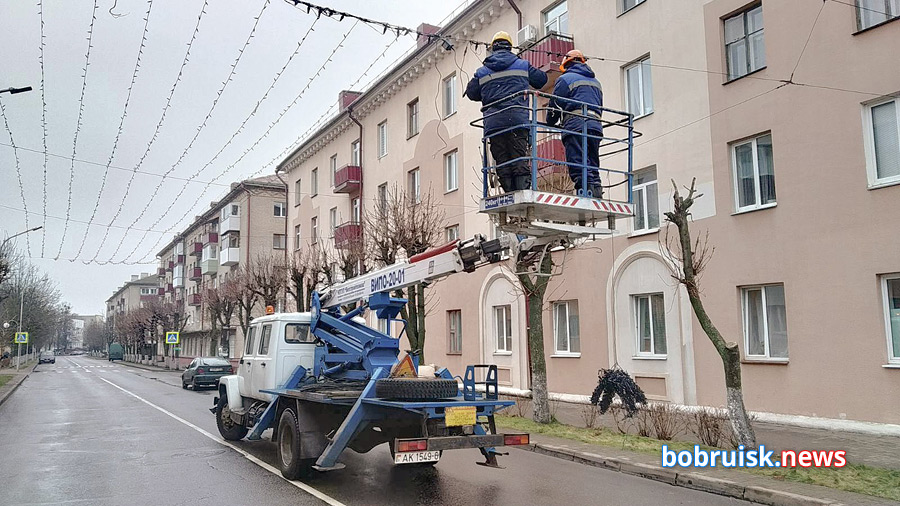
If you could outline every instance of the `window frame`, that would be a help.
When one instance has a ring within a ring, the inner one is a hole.
[[[297,178],[299,179],[295,180],[294,187],[295,198],[294,207],[300,206],[300,202],[302,193],[302,178]]]
[[[729,83],[747,76],[766,68],[768,61],[765,54],[765,20],[764,16],[761,29],[751,33],[748,30],[748,14],[758,8],[762,10],[762,2],[757,2],[745,7],[739,11],[722,18],[723,35],[722,39],[725,59],[725,73],[726,79],[725,84]],[[728,48],[730,44],[735,44],[739,40],[745,40],[745,55],[747,62],[745,72],[738,75],[732,75]],[[752,64],[751,54],[750,36],[762,31],[763,47],[763,61],[760,67],[753,69]],[[729,43],[727,40],[727,35],[725,27],[728,21],[739,16],[742,18],[743,34],[741,38]]]
[[[361,166],[361,162],[360,139],[357,139],[351,142],[351,147],[350,164],[353,166]]]
[[[420,110],[419,105],[419,98],[417,97],[408,103],[407,104],[407,140],[412,138],[419,134],[420,131],[419,126],[419,114]]]
[[[330,184],[333,188],[335,185],[336,177],[336,173],[338,168],[337,163],[337,155],[335,152],[329,159]]]
[[[387,202],[388,200],[387,195],[387,182],[380,184],[377,188],[377,201],[379,213],[385,214],[387,210]]]
[[[455,224],[445,228],[445,239],[447,243],[449,243],[455,240],[459,239],[459,224]]]
[[[245,347],[244,356],[253,356],[254,345],[255,343],[256,331],[259,325],[253,325],[249,327],[247,335],[245,337]]]
[[[258,349],[258,353],[257,356],[268,356],[268,352],[270,347],[271,341],[272,323],[264,324],[263,323],[262,327]]]
[[[772,176],[774,180],[774,140],[771,130],[757,135],[730,143],[729,148],[731,158],[734,205],[734,213],[737,214],[774,207],[777,205],[777,187],[773,186],[776,190],[773,200],[765,204],[761,204],[761,190],[760,171],[758,147],[758,140],[769,136],[772,148]],[[740,204],[740,182],[738,176],[738,159],[736,155],[736,149],[749,143],[751,145],[751,149],[753,168],[754,192],[755,203],[741,207]]]
[[[462,326],[461,309],[446,310],[447,317],[448,355],[461,355],[463,342],[462,339]],[[454,326],[454,318],[455,320],[455,329]]]
[[[283,250],[287,248],[287,236],[282,233],[273,233],[273,249],[279,250]],[[281,239],[281,244],[279,247],[278,240],[279,236]]]
[[[383,121],[377,124],[376,133],[377,131],[377,154],[379,159],[384,158],[388,153],[388,139],[387,120],[383,120]]]
[[[512,348],[513,343],[512,328],[513,326],[511,308],[511,304],[492,305],[492,317],[494,341],[495,348],[494,355],[511,355],[513,351]],[[501,338],[499,324],[502,320],[504,328],[504,335],[502,336],[503,346],[501,347]],[[503,318],[498,320],[498,310],[503,311]]]
[[[649,292],[631,295],[632,305],[632,313],[634,317],[635,342],[634,359],[668,360],[668,332],[666,327],[665,314],[665,304],[666,298],[664,292]],[[666,343],[666,353],[659,353],[657,349],[653,311],[653,297],[658,296],[662,298],[663,311],[662,318],[663,328],[665,332],[664,340]],[[641,350],[640,307],[640,299],[647,299],[650,321],[650,352],[645,352]]]
[[[630,7],[626,7],[625,3],[629,0],[621,0],[618,2],[620,10],[619,15],[626,14],[624,13],[629,12],[638,6],[644,3],[646,0],[634,0],[635,4]]]
[[[273,207],[273,217],[286,218],[287,216],[287,202],[274,202]]]
[[[444,186],[445,194],[457,191],[459,187],[458,148],[444,154],[443,158]]]
[[[311,223],[311,244],[317,244],[318,240],[318,216],[313,216],[310,221]]]
[[[458,110],[458,102],[457,98],[458,80],[457,74],[454,72],[442,80],[442,118],[446,119],[454,115]]]
[[[567,30],[568,28],[568,12],[569,14],[567,0],[562,0],[551,5],[541,11],[541,18],[543,31],[543,35],[546,36],[553,34],[564,35],[572,35],[571,33],[560,31],[560,20],[564,15],[566,19]],[[565,4],[565,11],[561,13],[552,19],[548,19],[550,13]],[[549,29],[549,25],[556,24],[556,30]]]
[[[578,300],[553,301],[551,314],[553,330],[554,356],[561,357],[581,357],[580,340],[580,314],[578,310]],[[566,349],[564,350],[559,348],[559,330],[558,312],[561,307],[566,307]],[[578,333],[578,350],[572,350],[572,338],[570,330],[572,323],[572,307],[575,307],[575,317],[579,319],[576,322]]]
[[[646,170],[648,173],[652,170],[655,174],[653,180],[633,185],[632,190],[633,199],[635,203],[634,207],[636,213],[638,208],[637,201],[637,194],[639,191],[644,202],[643,206],[644,214],[643,219],[646,226],[643,228],[637,228],[637,215],[632,222],[633,234],[642,234],[655,232],[660,229],[659,197],[658,174],[654,166],[635,171],[636,174]],[[650,202],[648,195],[648,188],[655,185],[657,189],[657,197],[655,201],[657,219],[657,223],[655,227],[650,227],[650,216],[648,202]]]
[[[407,172],[407,193],[415,205],[421,202],[421,180],[420,169],[417,167]]]
[[[891,316],[890,318],[891,307],[888,286],[888,282],[894,280],[900,281],[900,273],[894,273],[881,276],[880,282],[882,294],[882,308],[884,320],[887,350],[887,365],[892,366],[900,367],[900,345],[897,350],[894,347],[892,337]]]
[[[653,92],[651,55],[649,53],[627,64],[622,67],[624,86],[624,109],[628,112],[634,114],[634,120],[650,115],[654,112],[654,102],[652,96]],[[630,110],[630,91],[631,89],[628,71],[634,68],[638,68],[638,86],[640,106],[640,114]],[[644,77],[644,66],[646,65],[650,89],[649,111],[647,107],[648,100],[645,96]]]
[[[294,250],[297,251],[301,249],[302,229],[300,224],[296,224],[294,228],[295,236],[295,245]]]
[[[789,336],[786,336],[787,348],[787,357],[772,357],[770,352],[769,319],[766,298],[766,288],[771,287],[780,286],[784,294],[785,302],[785,325],[787,318],[786,312],[787,300],[786,294],[783,283],[770,283],[766,284],[745,286],[740,287],[742,329],[743,335],[743,361],[748,362],[759,362],[788,363],[790,356]],[[750,354],[749,331],[748,292],[752,290],[759,290],[761,293],[761,305],[763,309],[763,315],[762,328],[764,332],[763,340],[764,350],[764,355]]]
[[[878,175],[876,154],[875,147],[875,135],[872,111],[873,108],[893,102],[895,106],[898,142],[900,142],[900,98],[894,97],[882,97],[882,98],[863,104],[863,125],[864,147],[866,162],[867,181],[869,189],[873,189],[900,184],[900,174],[879,178]]]
[[[860,0],[855,0],[854,4],[854,8],[856,20],[856,25],[857,29],[855,33],[860,33],[875,28],[892,21],[900,19],[900,3],[896,0],[883,0],[887,9],[883,14],[887,15],[885,19],[864,27],[861,25],[862,21],[862,14],[863,10],[875,10],[873,9],[860,6]],[[897,11],[893,13],[892,9],[897,9]],[[896,6],[892,5],[896,2]],[[881,13],[879,10],[875,12]]]
[[[332,207],[329,211],[329,223],[331,232],[333,237],[335,231],[339,224],[338,219],[337,207]]]
[[[315,342],[315,338],[310,339],[310,330],[309,332],[310,325],[309,323],[297,322],[290,322],[285,324],[284,328],[283,337],[283,342],[289,344],[307,344]],[[288,329],[291,327],[306,327],[306,340],[288,340]]]
[[[310,173],[310,194],[312,198],[318,195],[318,167],[312,169]]]

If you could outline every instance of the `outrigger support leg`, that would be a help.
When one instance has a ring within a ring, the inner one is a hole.
[[[508,455],[508,452],[499,452],[493,447],[488,447],[486,448],[479,448],[480,451],[485,458],[485,462],[475,462],[479,465],[499,469],[504,469],[504,467],[499,465],[497,458],[498,455]],[[494,416],[488,416],[488,422],[491,433],[496,435],[496,426]],[[477,435],[486,435],[487,433],[480,424],[476,424],[474,428]]]

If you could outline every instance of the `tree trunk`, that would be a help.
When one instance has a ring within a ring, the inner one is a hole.
[[[420,283],[411,288],[417,293],[416,302],[417,333],[416,340],[417,349],[419,353],[419,364],[425,363],[425,354],[424,349],[426,333],[425,322],[426,309],[425,294],[425,288],[424,284]]]
[[[539,274],[533,282],[529,274],[520,274],[519,279],[525,291],[528,314],[528,347],[530,359],[532,400],[534,421],[540,423],[551,423],[551,418],[549,406],[543,332],[543,301],[553,264],[549,250],[544,256],[539,267]]]

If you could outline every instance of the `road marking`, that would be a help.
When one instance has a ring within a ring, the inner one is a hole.
[[[187,426],[216,442],[232,449],[260,467],[281,478],[287,482],[332,506],[347,506],[341,502],[302,482],[296,481],[288,480],[283,477],[278,469],[259,459],[248,452],[222,439],[165,409],[114,383],[104,378],[97,376],[98,379],[114,387]]]

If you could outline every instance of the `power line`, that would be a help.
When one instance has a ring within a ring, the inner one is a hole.
[[[86,86],[86,79],[89,65],[92,46],[92,39],[94,24],[96,20],[96,11],[98,7],[98,1],[94,0],[94,3],[90,25],[88,31],[88,41],[82,78],[82,85],[80,94],[78,115],[75,130],[73,137],[72,160],[70,165],[67,200],[66,217],[63,232],[55,258],[59,258],[66,239],[69,221],[71,216],[72,190],[75,171],[74,162],[77,151],[77,146],[78,138],[82,124],[84,108],[84,101]],[[44,159],[48,156],[45,148]]]
[[[22,178],[20,162],[18,154],[18,149],[15,144],[12,132],[9,125],[8,118],[5,111],[5,107],[2,101],[0,101],[0,115],[2,117],[5,128],[10,139],[10,142],[13,149],[15,160],[15,166],[17,177],[23,208],[27,211],[27,205],[24,191],[24,187]],[[31,252],[29,234],[25,234],[27,250],[30,256]],[[27,212],[26,211],[25,220],[25,228],[30,229]]]
[[[45,40],[43,10],[43,2],[40,0],[38,2],[40,25],[40,48],[39,59],[41,75],[41,80],[40,85],[42,108],[41,122],[43,134],[43,145],[45,152],[47,149],[47,126],[46,119],[47,105],[45,95],[45,75],[44,56]],[[46,215],[47,203],[47,174],[48,158],[45,154],[43,158],[43,210]],[[45,247],[46,231],[46,218],[42,222],[41,255],[43,256]]]
[[[247,38],[238,52],[238,56],[232,64],[231,68],[228,75],[223,83],[204,118],[193,137],[190,141],[174,164],[166,173],[169,173],[179,166],[207,124],[228,85],[232,81],[237,65],[239,64],[246,49],[250,43],[256,31],[260,19],[270,3],[270,0],[265,0],[259,14],[254,18],[254,22]],[[134,179],[134,173],[132,173],[118,208],[110,223],[112,223],[116,221],[124,208],[130,189]],[[110,229],[107,229],[102,239],[92,260],[96,260],[100,252],[108,237]],[[158,190],[159,185],[141,214],[141,216],[152,203]]]
[[[315,74],[311,76],[305,86],[289,105],[283,109],[279,115],[269,126],[266,130],[235,162],[228,166],[218,175],[213,179],[214,181],[219,179],[238,163],[264,139],[266,138],[274,127],[285,115],[302,97],[314,81],[318,78],[335,55],[343,46],[343,44],[358,24],[354,24],[343,36],[339,42],[334,48]],[[173,225],[170,230],[177,228],[182,221],[191,213],[190,208],[187,213],[183,214]],[[156,222],[158,223],[167,215],[171,209],[167,209],[164,215]],[[179,192],[175,199],[176,200],[184,193],[184,187]],[[201,199],[206,190],[205,188],[198,199]],[[155,249],[159,246],[159,241],[153,248]]]
[[[146,43],[148,30],[149,21],[153,0],[148,0],[143,30],[130,84],[127,90],[127,94],[122,113],[113,145],[101,182],[97,198],[88,223],[93,223],[102,198],[103,192],[105,188],[109,171],[109,166],[112,164],[123,129],[123,125],[125,120],[133,89],[140,67],[140,63]],[[74,256],[76,258],[80,256],[86,243],[88,236],[88,230],[86,230],[78,250]],[[44,145],[44,153],[48,151]]]
[[[822,12],[826,4],[826,0],[822,0],[822,4],[816,16],[813,24],[795,65],[788,80],[788,81],[793,82],[794,75],[802,60],[803,55],[808,45],[819,19]]]
[[[268,99],[269,94],[274,88],[285,71],[299,53],[301,48],[309,35],[313,32],[318,20],[317,18],[310,26],[292,53],[282,67],[275,75],[269,86],[250,112],[245,118],[236,131],[228,137],[227,141],[223,145],[208,162],[187,179],[191,181],[198,176],[214,162],[244,129],[249,120],[255,116],[261,104]],[[137,243],[133,249],[126,255],[125,260],[131,257],[139,248],[146,236],[146,233]],[[151,225],[151,228],[156,226],[170,213],[170,208],[167,208],[165,212]],[[174,200],[178,200],[187,188],[182,186]],[[209,186],[215,183],[218,178],[215,178],[206,185],[202,191],[201,196]],[[110,259],[111,262],[117,252],[116,251]],[[156,191],[158,192],[161,187],[161,182]],[[142,212],[138,219],[145,214]],[[152,196],[150,202],[152,203],[153,199]]]

